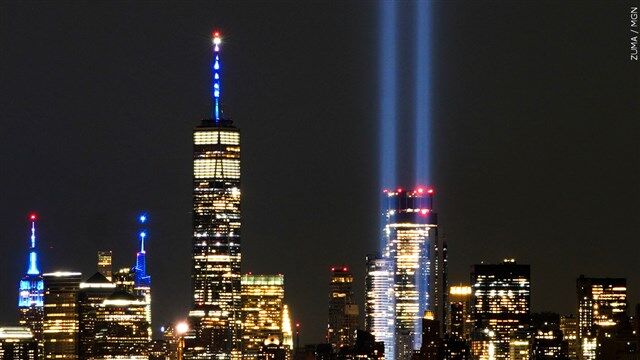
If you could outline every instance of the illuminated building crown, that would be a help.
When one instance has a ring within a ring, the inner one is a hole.
[[[39,307],[43,306],[43,298],[44,286],[40,271],[38,264],[38,259],[36,245],[35,224],[37,217],[34,213],[28,216],[31,223],[31,230],[29,252],[27,273],[21,280],[19,284],[19,307],[29,307],[34,306]]]
[[[136,263],[134,269],[134,281],[136,286],[141,287],[146,287],[150,286],[151,282],[151,277],[146,272],[146,261],[145,240],[147,236],[146,230],[142,229],[139,233],[140,245],[140,249],[136,256]],[[139,216],[139,224],[144,225],[147,220],[147,216],[143,214]]]

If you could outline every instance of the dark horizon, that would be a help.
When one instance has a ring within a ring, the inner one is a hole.
[[[42,267],[47,271],[62,269],[82,271],[84,279],[94,274],[97,250],[114,250],[114,268],[133,265],[138,242],[136,217],[141,210],[149,213],[148,270],[152,278],[154,328],[184,318],[190,305],[192,129],[210,112],[209,88],[210,34],[214,27],[224,31],[223,109],[242,132],[243,272],[285,274],[286,297],[295,321],[302,323],[302,343],[319,343],[326,327],[330,265],[346,264],[355,272],[356,296],[362,309],[365,256],[378,250],[378,184],[377,59],[378,13],[374,2],[262,4],[225,2],[176,4],[106,3],[90,4],[0,3],[0,75],[0,120],[0,188],[0,251],[6,267],[0,279],[0,323],[15,323],[19,279],[26,270],[29,212],[37,212]],[[640,185],[638,145],[640,98],[638,63],[629,60],[628,28],[629,2],[532,3],[447,1],[433,3],[432,171],[440,230],[449,244],[449,284],[469,281],[470,265],[484,261],[493,264],[508,256],[531,266],[533,311],[576,312],[576,280],[579,275],[627,278],[630,305],[639,302],[638,248],[634,240],[640,230]],[[412,95],[399,100],[400,131],[407,131],[413,111]],[[399,175],[403,187],[414,186],[411,169],[402,164]],[[413,55],[402,52],[399,68],[411,68]],[[399,92],[412,94],[412,86],[405,73]],[[402,146],[398,153],[412,160],[412,146]],[[404,5],[399,15],[410,18],[410,5]],[[409,20],[400,33],[411,34]],[[399,44],[413,41],[402,35]]]

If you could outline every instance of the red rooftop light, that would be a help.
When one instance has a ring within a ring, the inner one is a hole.
[[[434,194],[434,189],[430,188],[427,192],[429,194]]]
[[[37,219],[37,215],[34,213],[33,213],[29,215],[29,219],[32,221],[35,221]]]

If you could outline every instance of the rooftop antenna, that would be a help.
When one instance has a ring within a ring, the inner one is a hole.
[[[221,68],[220,51],[222,39],[219,31],[214,31],[212,35],[213,55],[213,63],[212,67],[213,79],[213,114],[212,114],[216,124],[219,124],[221,115],[221,106],[220,102],[221,88],[221,81],[220,77],[221,72]]]
[[[32,275],[39,275],[40,273],[37,262],[36,241],[35,229],[35,225],[37,218],[36,214],[29,214],[29,220],[31,223],[30,249],[29,264],[29,268],[27,274]]]
[[[135,275],[135,282],[136,286],[149,286],[151,281],[150,277],[146,272],[146,259],[145,244],[145,240],[147,236],[147,231],[143,228],[146,226],[147,218],[147,214],[141,214],[138,219],[139,222],[142,229],[139,233],[140,245],[140,249],[136,256]]]

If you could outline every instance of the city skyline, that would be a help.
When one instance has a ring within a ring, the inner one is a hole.
[[[302,323],[303,342],[321,342],[326,324],[326,296],[331,264],[344,263],[354,272],[357,303],[364,304],[365,255],[379,250],[376,209],[378,204],[376,116],[366,108],[376,101],[366,88],[353,85],[341,90],[337,79],[375,79],[376,66],[357,63],[358,56],[375,63],[376,8],[349,4],[310,7],[316,13],[291,5],[303,18],[319,24],[318,14],[332,15],[328,34],[277,16],[274,8],[267,18],[281,20],[263,42],[265,20],[254,24],[233,15],[230,5],[207,6],[223,14],[208,17],[180,7],[175,18],[168,7],[157,10],[176,32],[164,33],[151,16],[138,21],[123,19],[114,6],[101,6],[108,14],[102,22],[86,23],[78,30],[70,30],[72,46],[54,52],[50,62],[28,54],[55,51],[56,38],[69,30],[63,27],[44,32],[46,21],[30,27],[20,27],[20,19],[39,18],[55,10],[46,6],[33,10],[6,8],[20,15],[7,26],[27,43],[39,32],[52,43],[24,45],[3,37],[3,46],[12,49],[2,67],[9,80],[0,89],[6,95],[0,104],[9,135],[0,135],[4,188],[12,190],[0,212],[2,252],[21,256],[3,257],[9,266],[0,284],[14,290],[23,274],[28,235],[24,217],[30,210],[39,213],[38,236],[41,273],[63,269],[83,272],[83,281],[94,273],[96,250],[113,250],[114,269],[130,265],[139,247],[137,226],[129,220],[144,207],[153,218],[147,266],[154,279],[154,328],[185,317],[189,308],[190,198],[190,133],[208,110],[208,35],[218,25],[228,36],[225,85],[225,107],[243,130],[243,273],[285,274],[288,304],[295,320]],[[523,34],[488,40],[510,22],[502,19],[496,26],[478,29],[477,44],[436,46],[432,53],[440,96],[434,95],[436,146],[432,159],[440,227],[449,244],[451,284],[468,281],[468,266],[483,261],[494,263],[508,256],[532,266],[532,308],[575,313],[574,281],[578,275],[627,277],[630,304],[638,302],[634,255],[615,250],[625,244],[630,245],[638,226],[632,204],[639,197],[634,175],[626,169],[638,164],[632,153],[632,101],[638,83],[622,82],[629,65],[606,54],[590,53],[593,63],[578,65],[562,50],[560,41],[547,43],[559,61],[545,70],[535,66],[536,54],[515,46]],[[465,4],[465,25],[454,26],[453,15],[462,6],[435,3],[437,40],[454,33],[458,36],[489,18],[488,10]],[[489,67],[478,55],[465,54],[468,49],[480,50],[484,46],[494,50],[506,69],[494,79],[482,74],[474,75],[457,55],[470,56],[474,66]],[[113,81],[85,65],[75,72],[67,63],[83,64],[70,53],[77,47],[87,50],[94,46],[102,55],[88,55]],[[572,19],[579,30],[597,12],[606,13],[606,25],[618,29],[613,12],[592,4],[583,8],[583,17]],[[12,323],[16,316],[14,291],[0,299],[2,323]],[[99,27],[119,23],[134,36],[120,45]],[[582,79],[582,74],[603,61],[618,68],[607,78]],[[570,108],[544,93],[561,70],[567,72],[556,94],[565,94]],[[349,54],[342,65],[323,57],[317,47],[335,47]],[[591,40],[570,45],[584,53],[611,38],[591,33]],[[525,4],[515,10],[493,5],[491,10],[520,17],[538,7]],[[621,128],[597,133],[606,116],[616,115]],[[341,25],[342,20],[362,10],[363,25]],[[343,116],[361,117],[337,128],[326,120]],[[20,86],[22,78],[40,78],[37,92]],[[457,113],[449,109],[453,104],[470,106],[472,114]],[[317,56],[294,53],[278,54],[297,45]],[[544,300],[544,293],[566,294],[567,301]],[[613,226],[589,231],[582,227],[599,221]],[[304,70],[312,74],[305,84],[291,79]],[[542,35],[531,35],[530,46],[543,48]],[[72,88],[93,89],[98,82],[107,88],[86,94]],[[286,30],[295,24],[302,26],[302,34],[294,36]],[[547,26],[557,30],[561,16],[556,13]],[[399,185],[413,187],[413,177],[405,174]],[[166,297],[175,292],[179,305],[171,307]],[[356,239],[347,254],[341,245],[347,239]],[[313,95],[298,95],[300,89],[326,100],[321,107]],[[28,73],[15,72],[23,63],[33,65]],[[581,97],[572,97],[568,91],[578,84]],[[517,127],[510,122],[519,116],[529,120]],[[560,27],[576,41],[579,31]],[[589,102],[603,95],[602,104],[589,108]],[[536,81],[526,73],[537,70],[543,80]],[[247,9],[249,19],[258,19],[258,10]],[[337,141],[345,147],[339,153],[331,149]],[[94,42],[85,42],[87,33],[95,33]],[[314,179],[324,173],[333,174],[320,182]],[[75,80],[60,79],[58,69]],[[178,55],[160,55],[172,47]],[[496,51],[505,48],[514,61]],[[541,111],[537,106],[549,103],[555,105]],[[600,91],[590,90],[593,84],[605,86]],[[548,278],[563,269],[559,279]],[[286,65],[305,64],[301,70]],[[571,10],[560,6],[561,15]],[[351,156],[339,157],[344,149]],[[500,94],[510,100],[496,100]]]

